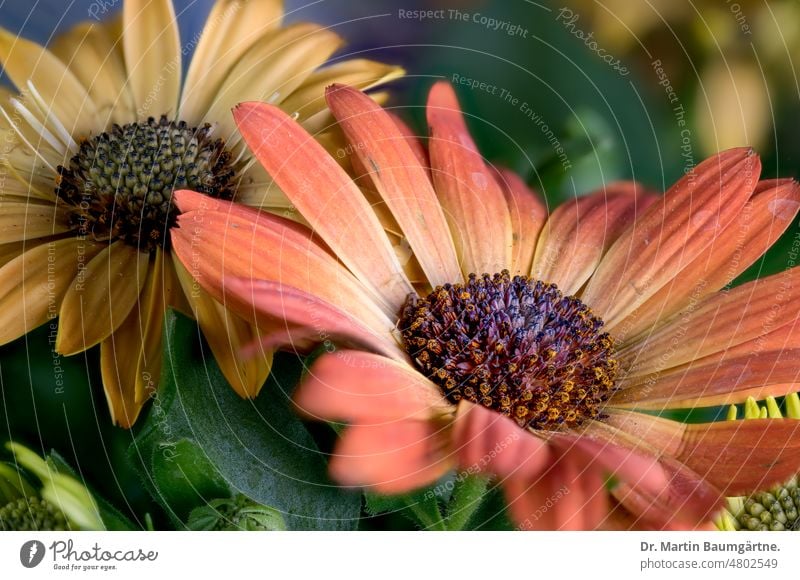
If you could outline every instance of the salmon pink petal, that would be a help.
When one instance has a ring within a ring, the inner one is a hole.
[[[679,408],[740,403],[752,396],[762,399],[767,396],[780,396],[797,389],[792,387],[800,377],[800,334],[796,329],[796,324],[785,325],[767,335],[674,368],[655,370],[650,374],[623,377],[619,383],[619,389],[611,401],[614,406],[631,407],[646,410],[661,410],[665,408]]]
[[[787,324],[793,324],[800,319],[800,268],[794,268],[775,275],[745,284],[723,293],[715,293],[676,316],[649,336],[620,350],[618,354],[619,360],[630,375],[641,375],[680,365],[757,339]]]
[[[518,175],[508,169],[502,168],[496,172],[496,179],[504,194],[510,214],[512,233],[512,248],[511,271],[512,275],[529,275],[536,245],[541,230],[547,218],[547,210],[537,193],[530,189]]]
[[[375,186],[371,174],[373,170],[365,165],[353,150],[347,149],[345,157],[350,163],[354,180],[365,193],[366,198],[388,232],[387,223],[392,222],[396,226],[390,229],[393,234],[401,231]],[[396,128],[405,139],[421,167],[425,170],[428,180],[432,183],[429,169],[430,163],[427,151],[420,140],[403,120],[389,111],[385,111],[393,121]]]
[[[277,107],[262,103],[242,103],[235,108],[234,116],[243,137],[261,164],[313,229],[355,275],[396,311],[400,309],[406,298],[413,290],[378,219],[361,192],[352,180],[319,143],[289,116]]]
[[[427,117],[430,135],[428,145],[430,154],[432,174],[437,194],[450,224],[450,230],[455,240],[464,273],[496,273],[511,266],[512,236],[511,220],[503,192],[480,154],[467,129],[457,98],[450,84],[442,81],[435,84],[430,92],[427,105]]]
[[[509,477],[530,480],[538,476],[552,461],[552,455],[546,442],[529,431],[521,428],[512,420],[485,407],[462,400],[459,404],[453,435],[453,444],[458,453],[459,465],[469,472],[484,472],[493,473],[503,478]]]
[[[601,464],[606,463],[608,472],[616,477],[622,485],[634,490],[638,497],[646,499],[649,505],[658,506],[666,514],[674,514],[679,510],[685,510],[694,524],[705,519],[707,515],[721,504],[722,493],[678,458],[672,456],[668,450],[663,451],[648,438],[642,437],[640,433],[621,428],[613,423],[593,423],[584,436],[575,442],[576,447],[587,449],[587,456],[591,456],[593,445],[595,462]],[[618,457],[624,469],[613,467]],[[586,447],[587,442],[591,442],[590,447]]]
[[[641,185],[631,182],[616,182],[591,194],[560,205],[549,218],[539,237],[531,272],[532,277],[556,284],[565,295],[573,295],[578,292],[597,267],[604,253],[637,216],[642,214],[658,198],[654,195],[645,193]]]
[[[758,259],[772,246],[791,223],[800,208],[800,187],[792,179],[763,181],[758,184],[754,195],[747,203],[738,217],[715,239],[710,247],[676,275],[674,279],[623,320],[617,327],[616,335],[630,344],[636,336],[647,331],[693,303],[727,285]],[[619,330],[624,329],[624,337]]]
[[[609,502],[609,495],[606,488],[607,474],[600,469],[584,468],[581,473],[579,483],[582,494],[582,505],[580,511],[582,513],[584,521],[584,529],[598,529],[602,522],[608,515],[610,509]]]
[[[649,415],[622,411],[610,411],[609,424],[639,438],[668,456],[673,457],[728,496],[744,495],[785,481],[797,473],[800,462],[800,420],[788,419],[756,419],[744,421],[727,421],[705,424],[684,424]]]
[[[419,138],[414,132],[399,116],[387,111],[388,116],[392,119],[400,133],[406,140],[418,162],[424,169],[429,170],[430,164],[428,153]]]
[[[197,283],[219,301],[225,303],[224,280],[234,278],[275,281],[312,295],[360,320],[377,334],[384,334],[393,330],[395,313],[385,313],[358,281],[322,247],[315,242],[309,232],[300,230],[298,225],[268,213],[249,214],[239,211],[191,210],[178,216],[178,227],[171,229],[173,250]],[[245,317],[252,313],[246,311],[239,313]]]
[[[451,407],[442,397],[437,387],[407,363],[395,361],[382,356],[354,350],[343,350],[321,356],[311,367],[307,377],[301,384],[294,397],[297,408],[306,415],[331,420],[343,420],[353,423],[364,424],[413,418],[421,419],[443,415],[451,412]]]
[[[390,358],[405,360],[405,354],[390,333],[377,334],[354,318],[315,296],[279,283],[263,280],[231,279],[225,281],[227,307],[236,312],[248,312],[260,328],[273,329],[263,335],[262,345],[271,348],[290,346],[299,347],[298,342],[353,345],[365,347]]]
[[[371,491],[386,494],[396,494],[410,491],[434,482],[443,476],[452,466],[452,460],[444,453],[446,436],[436,424],[429,421],[405,420],[381,425],[355,425],[347,428],[330,461],[331,476],[344,485],[366,487]]]
[[[534,479],[513,476],[502,482],[511,515],[521,530],[582,530],[595,528],[605,516],[607,511],[607,494],[604,488],[604,479],[598,470],[586,468],[583,463],[580,454],[568,451],[555,455],[552,463],[545,472]]]
[[[655,517],[653,521],[647,520],[642,512],[647,510],[648,506],[652,506],[653,502],[645,499],[636,497],[636,492],[630,486],[618,485],[611,493],[613,500],[609,512],[598,529],[606,531],[650,531],[654,530],[669,531],[683,531],[687,530],[700,531],[718,531],[715,525],[709,520],[697,522],[697,518],[686,520],[683,513],[670,514],[663,512]],[[640,507],[636,516],[622,504],[617,498],[621,498],[629,505],[634,504],[634,510],[637,503]],[[646,505],[640,505],[645,501]]]
[[[548,508],[548,501],[554,492],[555,483],[554,478],[549,477],[545,474],[539,477],[535,482],[519,477],[514,477],[504,482],[503,487],[505,497],[511,517],[517,525],[519,530],[534,531],[550,531],[558,529],[555,511]],[[552,499],[549,503],[552,507]]]
[[[455,250],[445,217],[427,172],[393,119],[366,95],[354,89],[341,85],[334,85],[326,91],[329,106],[364,167],[368,168],[374,185],[400,226],[432,286],[461,281],[461,275]]]
[[[624,483],[620,484],[612,490],[612,495],[619,502],[623,512],[628,514],[626,525],[616,529],[662,530],[694,530],[703,529],[716,512],[722,508],[723,501],[719,491],[704,483],[700,477],[685,470],[678,471],[674,479],[677,498],[649,497],[639,492],[636,488]]]
[[[198,226],[202,218],[203,213],[208,212],[224,213],[230,216],[251,221],[259,221],[265,213],[254,207],[219,199],[212,198],[207,195],[189,190],[177,190],[174,195],[175,203],[182,213],[195,212],[194,216]],[[314,234],[306,226],[291,220],[278,218],[281,222],[282,226],[292,230],[303,237],[312,238]],[[320,248],[325,246],[321,241],[316,240]]]
[[[551,444],[559,448],[562,452],[569,450],[579,453],[583,456],[583,463],[586,467],[600,470],[608,475],[646,489],[657,490],[667,486],[669,482],[663,468],[655,457],[637,441],[618,433],[611,432],[601,424],[595,422],[588,426],[584,433],[564,433],[554,434],[551,438]]]
[[[614,243],[600,263],[582,295],[582,299],[606,322],[606,328],[611,329],[670,281],[679,272],[710,246],[713,241],[739,214],[755,188],[761,168],[760,160],[750,149],[742,148],[726,151],[703,162],[666,192],[663,200],[655,204]]]

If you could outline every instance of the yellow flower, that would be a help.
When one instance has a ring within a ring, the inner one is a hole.
[[[800,473],[781,485],[776,486],[766,491],[759,491],[748,497],[744,496],[727,498],[726,507],[717,519],[717,528],[726,531],[744,530],[748,531],[761,530],[765,531],[800,530],[800,488],[797,483]],[[779,419],[785,417],[774,397],[768,396],[764,406],[759,406],[753,397],[748,398],[744,406],[744,419],[761,419],[768,418]],[[791,393],[785,397],[785,416],[792,419],[800,419],[800,398],[797,393]],[[728,416],[728,420],[737,420],[737,406],[730,406]]]
[[[291,207],[249,152],[237,132],[230,110],[238,101],[267,100],[289,112],[314,133],[330,125],[322,88],[333,82],[345,82],[369,89],[403,74],[402,69],[366,60],[344,60],[320,69],[341,45],[341,39],[332,31],[308,22],[282,26],[282,3],[277,0],[220,0],[214,5],[202,34],[181,45],[171,0],[125,0],[121,17],[108,22],[77,25],[46,48],[0,29],[0,63],[20,93],[1,92],[0,129],[0,344],[7,343],[57,316],[50,333],[57,351],[69,356],[99,344],[103,384],[113,420],[124,428],[132,425],[155,388],[160,373],[162,316],[168,306],[194,314],[229,384],[243,397],[255,396],[269,373],[271,355],[245,361],[236,355],[242,345],[252,341],[256,331],[205,293],[172,256],[168,231],[178,214],[172,204],[172,190],[188,187],[213,197],[265,208]],[[183,79],[182,59],[194,48],[194,55]]]

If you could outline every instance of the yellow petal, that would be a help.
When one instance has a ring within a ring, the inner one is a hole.
[[[176,281],[171,260],[165,257],[164,251],[158,250],[139,300],[122,325],[109,337],[101,343],[101,367],[104,389],[113,421],[126,429],[132,426],[146,401],[154,394],[160,377],[162,361],[162,349],[161,336],[165,310],[175,294],[183,291],[174,285]]]
[[[406,73],[401,67],[364,59],[353,59],[325,67],[312,73],[295,91],[278,104],[287,113],[299,113],[298,122],[302,122],[315,114],[327,109],[324,93],[325,87],[336,83],[345,84],[361,90],[366,90],[401,77]]]
[[[3,200],[0,203],[0,244],[4,244],[14,242],[45,237],[66,232],[70,230],[65,213],[52,205],[22,202],[15,202]]]
[[[17,242],[0,245],[0,267],[1,267],[22,254],[25,246],[25,242]]]
[[[13,34],[4,29],[0,29],[0,60],[6,73],[20,91],[29,90],[29,81],[47,105],[49,113],[57,119],[73,134],[86,133],[94,125],[97,113],[92,100],[81,83],[69,69],[49,51],[37,44]]]
[[[82,23],[56,38],[50,49],[53,53],[65,63],[86,88],[97,109],[99,123],[98,128],[107,128],[112,123],[124,124],[136,121],[136,108],[128,83],[120,38],[122,29],[120,18],[115,18],[107,23]]]
[[[196,284],[189,273],[176,257],[174,264],[182,287],[192,306],[194,315],[225,378],[237,394],[243,398],[255,398],[269,375],[272,361],[272,352],[262,352],[257,356],[244,358],[240,354],[243,348],[258,341],[260,336],[256,328],[233,314]]]
[[[239,59],[269,32],[280,26],[283,13],[283,3],[279,0],[261,0],[257,1],[237,0],[218,0],[213,6],[193,55],[184,86],[180,111],[181,118],[194,125],[198,124],[205,116],[227,74]]]
[[[66,293],[61,306],[56,350],[62,354],[69,355],[81,352],[103,341],[123,323],[135,305],[146,280],[149,256],[120,241],[107,246],[85,266]]]
[[[177,23],[171,0],[125,0],[123,7],[123,40],[125,63],[138,118],[167,114],[175,115],[178,103],[181,74],[181,53]]]
[[[287,210],[293,207],[286,195],[275,183],[263,167],[258,163],[252,163],[243,174],[238,187],[235,201],[253,207],[275,209],[274,213],[281,214],[281,210]]]
[[[313,71],[327,60],[341,45],[341,39],[333,32],[314,24],[299,23],[272,33],[262,42],[246,53],[230,72],[219,90],[205,120],[219,125],[219,137],[229,140],[233,136],[239,136],[231,113],[231,108],[240,102],[266,100],[272,102],[281,100],[283,96],[291,94]]]
[[[5,344],[23,335],[47,321],[57,316],[62,299],[78,273],[80,267],[93,257],[104,246],[76,238],[69,238],[43,243],[28,250],[5,264],[0,270],[0,344]]]
[[[14,110],[17,105],[10,99],[3,99],[0,103],[0,138],[4,144],[3,149],[5,155],[12,157],[21,155],[17,151],[21,151],[26,157],[34,159],[47,174],[55,174],[57,165],[64,163],[68,154],[63,143],[59,145],[58,150],[51,145],[36,128],[31,125],[20,115]],[[20,159],[8,159],[3,158],[2,162],[7,165],[14,163],[19,165]],[[42,123],[36,119],[35,124],[40,127]],[[13,98],[17,100],[16,94]]]

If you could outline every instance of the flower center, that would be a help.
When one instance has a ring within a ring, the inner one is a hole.
[[[614,390],[618,364],[613,357],[613,341],[608,334],[599,332],[604,322],[576,297],[563,296],[556,286],[522,276],[511,277],[507,271],[492,276],[471,274],[466,284],[449,284],[438,287],[425,298],[410,297],[403,308],[400,324],[406,350],[423,373],[440,386],[449,401],[469,400],[513,418],[522,426],[538,429],[574,428],[588,419],[602,418],[602,407]]]
[[[211,125],[191,129],[184,121],[170,121],[163,115],[157,122],[153,117],[144,122],[113,126],[112,130],[83,141],[77,154],[71,158],[67,167],[60,166],[56,196],[69,206],[71,226],[83,235],[90,235],[96,240],[110,240],[120,239],[144,252],[152,252],[169,244],[168,232],[177,217],[172,205],[172,192],[178,189],[189,189],[229,201],[233,197],[235,172],[230,155],[221,139],[211,139]]]

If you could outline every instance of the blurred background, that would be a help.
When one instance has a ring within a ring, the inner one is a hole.
[[[435,79],[446,78],[455,84],[471,129],[488,160],[515,168],[553,205],[617,179],[635,179],[660,192],[706,156],[732,146],[751,145],[763,156],[763,177],[796,176],[800,173],[800,138],[797,130],[800,111],[800,87],[794,61],[800,54],[800,2],[792,0],[563,0],[557,2],[525,0],[286,0],[287,20],[325,22],[349,42],[337,57],[361,56],[405,65],[409,76],[395,84],[391,105],[423,133],[425,96]],[[150,501],[121,457],[134,434],[110,427],[96,375],[95,353],[61,360],[69,380],[67,394],[55,397],[52,371],[38,373],[36,361],[51,356],[46,331],[42,330],[0,349],[0,439],[19,438],[40,449],[55,447],[123,508],[138,512]],[[0,24],[11,31],[46,44],[61,31],[94,15],[105,19],[122,2],[94,0],[0,1]],[[202,27],[212,0],[174,0],[183,38],[192,37]],[[795,223],[783,238],[743,279],[785,269],[790,240],[798,231]],[[716,417],[719,410],[687,411],[687,419]]]

